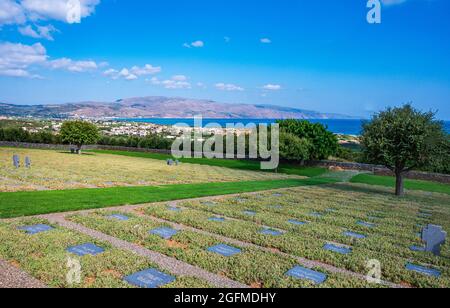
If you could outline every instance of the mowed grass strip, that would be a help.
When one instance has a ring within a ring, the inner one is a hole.
[[[47,220],[29,218],[8,222],[0,222],[0,258],[21,269],[50,287],[61,288],[132,288],[133,286],[123,281],[123,277],[149,268],[153,268],[169,274],[147,259],[127,251],[115,248],[108,244],[91,238],[85,235],[50,224]],[[67,252],[66,248],[86,243],[92,243],[104,249],[103,253],[93,256],[78,257]],[[206,288],[211,286],[206,282],[194,277],[175,277],[178,279],[163,287],[172,288]],[[71,269],[67,267],[69,258],[79,260],[81,267],[81,278],[79,282],[69,283],[66,277]],[[32,235],[27,234],[17,228],[36,224],[44,224],[51,225],[54,229],[50,231]]]
[[[439,183],[427,181],[417,180],[405,179],[405,188],[409,190],[416,190],[449,194],[450,194],[450,185],[448,184]],[[381,186],[395,188],[395,184],[396,180],[394,177],[384,176],[378,176],[370,174],[361,174],[354,177],[349,181],[352,183],[359,183],[364,184]]]
[[[0,193],[0,218],[10,218],[53,213],[103,208],[107,207],[186,199],[257,191],[300,186],[317,185],[331,183],[326,179],[289,179],[285,180],[259,181],[193,184],[180,184],[145,187],[119,187],[99,189],[91,189],[48,191],[26,192]]]
[[[208,251],[208,248],[224,243],[211,236],[189,231],[180,231],[169,239],[164,239],[156,235],[150,234],[151,230],[163,227],[171,227],[168,225],[126,213],[130,220],[120,222],[112,221],[104,217],[117,213],[101,211],[87,215],[74,215],[68,219],[101,232],[142,246],[150,250],[159,252],[199,267],[213,273],[225,276],[231,279],[256,288],[288,288],[311,287],[352,287],[359,288],[371,286],[364,280],[341,274],[330,273],[319,267],[314,269],[328,275],[327,281],[320,285],[314,285],[311,281],[294,279],[284,274],[299,263],[294,258],[281,256],[275,253],[266,252],[256,248],[242,247],[235,245],[229,245],[234,248],[240,249],[240,252],[232,256],[226,257]]]
[[[195,164],[229,168],[241,170],[262,171],[260,162],[247,160],[210,159],[204,158],[183,158],[178,161],[184,163]],[[281,164],[277,171],[284,174],[311,177],[319,176],[328,172],[327,168],[315,167],[304,167],[287,164]],[[171,155],[165,154],[141,152],[116,151],[108,150],[93,150],[89,152],[135,157],[152,159],[157,160],[165,160],[174,158]],[[274,173],[274,170],[264,172]]]

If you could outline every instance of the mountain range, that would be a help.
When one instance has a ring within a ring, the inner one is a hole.
[[[324,113],[294,108],[269,105],[236,104],[220,103],[209,100],[167,97],[138,97],[118,100],[114,102],[85,102],[47,105],[17,105],[0,102],[0,116],[26,117],[45,118],[74,118],[78,117],[91,118],[192,118],[196,115],[201,115],[205,118],[226,119],[239,118],[243,119],[247,118],[260,119],[284,119],[288,118],[305,119],[349,119],[354,118],[349,116],[329,113]]]

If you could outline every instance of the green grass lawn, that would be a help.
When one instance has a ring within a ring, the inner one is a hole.
[[[419,190],[424,191],[441,193],[450,194],[450,185],[446,184],[439,183],[426,181],[405,179],[405,188],[411,190]],[[361,174],[352,178],[349,182],[356,183],[375,185],[395,188],[395,183],[396,181],[394,177],[382,176],[378,176],[370,174]]]
[[[212,159],[200,158],[184,158],[179,161],[185,163],[205,165],[243,170],[262,171],[260,167],[260,162],[255,161],[243,160]],[[325,174],[328,170],[326,168],[314,167],[304,167],[286,164],[281,164],[277,172],[291,175],[295,175],[313,177]],[[160,160],[167,160],[173,157],[170,155],[154,153],[132,152],[122,151],[100,150],[94,150],[89,152],[127,156],[132,157],[146,158]],[[266,171],[270,173],[275,171]]]
[[[100,189],[87,189],[71,190],[24,192],[0,193],[0,218],[9,218],[61,212],[83,210],[125,205],[130,204],[139,204],[192,198],[266,190],[299,186],[317,185],[330,183],[334,180],[326,179],[290,179],[284,180],[239,182],[218,183],[184,184],[140,187],[119,187]]]

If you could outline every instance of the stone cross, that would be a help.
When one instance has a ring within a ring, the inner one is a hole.
[[[422,239],[426,244],[426,246],[425,251],[430,252],[437,256],[440,256],[441,251],[441,247],[445,242],[447,235],[447,234],[443,229],[441,226],[433,225],[431,224],[422,230]]]
[[[25,164],[26,168],[31,168],[31,159],[28,157],[26,157],[25,160]]]
[[[13,163],[15,168],[19,168],[20,166],[20,159],[18,155],[14,155],[13,158]]]

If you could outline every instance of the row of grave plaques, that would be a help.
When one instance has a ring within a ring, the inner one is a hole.
[[[138,287],[155,288],[173,282],[176,278],[155,269],[148,269],[123,278],[125,281]],[[296,266],[287,272],[286,276],[304,280],[309,280],[316,284],[320,284],[326,281],[328,275],[300,266]],[[81,245],[67,248],[67,251],[81,257],[88,255],[95,256],[104,252],[104,249],[92,243],[86,243]],[[224,244],[220,244],[207,248],[207,251],[226,257],[232,257],[242,253],[241,249]],[[441,273],[439,270],[433,268],[415,264],[407,263],[405,267],[407,270],[431,277],[440,277]],[[180,231],[168,227],[161,227],[149,231],[149,234],[156,235],[168,241]],[[37,225],[20,227],[20,229],[31,235],[50,231],[55,228],[42,224]],[[346,255],[352,253],[352,248],[331,243],[327,243],[323,248],[325,250]],[[264,227],[259,233],[264,235],[273,236],[279,236],[285,233],[282,231]],[[442,227],[438,231],[430,225],[423,232],[423,239],[436,233],[442,234]],[[364,239],[368,236],[346,230],[343,235],[357,239]],[[106,217],[120,221],[125,221],[130,220],[128,216],[120,214],[113,214]],[[211,217],[209,221],[220,222],[226,221],[221,217]],[[363,222],[357,223],[368,228],[372,228],[376,225]],[[302,225],[307,223],[294,220],[290,220],[289,222],[296,225]],[[181,211],[181,209],[176,207],[169,207],[168,210]],[[417,251],[425,251],[421,247],[416,247]]]

